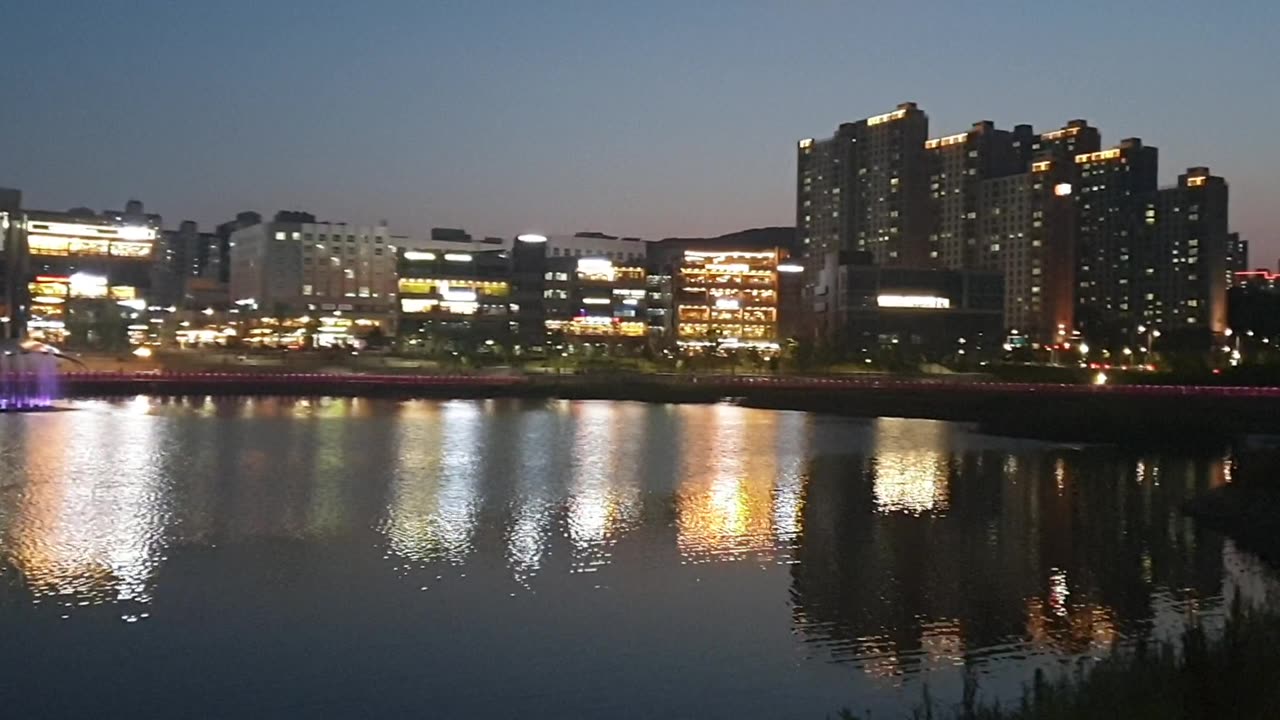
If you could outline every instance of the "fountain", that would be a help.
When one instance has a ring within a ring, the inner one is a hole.
[[[28,340],[0,340],[0,412],[49,409],[57,395],[58,383],[57,364],[60,359],[69,359],[54,347]]]

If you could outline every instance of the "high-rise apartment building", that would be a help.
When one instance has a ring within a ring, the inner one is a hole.
[[[1125,338],[1138,323],[1139,313],[1136,277],[1140,237],[1144,231],[1143,210],[1149,195],[1156,190],[1158,154],[1157,148],[1144,145],[1140,139],[1131,138],[1110,149],[1077,154],[1074,158],[1079,174],[1078,185],[1075,189],[1077,217],[1076,322],[1087,338],[1110,344]]]
[[[156,304],[187,307],[190,303],[205,307],[218,295],[226,295],[226,282],[221,280],[223,256],[221,252],[221,239],[217,233],[200,232],[196,223],[188,220],[181,223],[178,230],[162,231],[162,238],[157,248],[153,270],[153,299]],[[225,301],[211,304],[225,304]]]
[[[977,268],[981,250],[977,241],[979,213],[979,186],[983,181],[1026,171],[1034,139],[1030,125],[1019,125],[1012,131],[998,130],[990,120],[974,124],[970,131],[925,141],[925,148],[929,163],[929,194],[931,201],[928,264],[952,268]]]
[[[1226,258],[1227,282],[1228,287],[1234,284],[1235,273],[1249,271],[1249,242],[1241,238],[1239,232],[1233,232],[1228,235]]]
[[[1140,247],[1140,262],[1134,279],[1138,321],[1147,327],[1166,331],[1182,329],[1205,329],[1221,333],[1226,327],[1227,254],[1231,240],[1228,230],[1228,186],[1224,179],[1213,175],[1205,167],[1194,167],[1179,176],[1177,186],[1158,190],[1147,197],[1143,212],[1143,232]]]
[[[1075,170],[1070,160],[1044,159],[1033,163],[1029,171],[986,180],[978,184],[976,233],[978,245],[974,261],[962,267],[999,272],[1005,279],[1005,320],[1009,329],[1039,341],[1052,342],[1073,328],[1075,217],[1073,197]]]
[[[865,250],[878,262],[890,264],[921,263],[927,256],[928,216],[922,209],[928,204],[928,169],[924,146],[928,132],[928,116],[913,103],[904,103],[892,112],[841,125],[833,136],[824,140],[802,139],[798,146],[797,224],[802,254],[813,258],[827,252]]]
[[[804,268],[803,302],[811,316],[810,329],[820,334],[829,333],[837,323],[831,319],[837,270],[851,252],[867,252],[878,264],[916,266],[929,262],[929,235],[933,222],[929,207],[929,159],[924,146],[928,138],[928,116],[914,103],[903,103],[893,111],[841,125],[832,137],[820,140],[804,139],[798,143],[797,182],[797,230],[800,261]]]
[[[1032,145],[1032,156],[1046,156],[1062,160],[1072,161],[1077,155],[1095,152],[1101,149],[1101,136],[1099,130],[1089,125],[1087,121],[1082,119],[1073,119],[1061,128],[1040,134]]]

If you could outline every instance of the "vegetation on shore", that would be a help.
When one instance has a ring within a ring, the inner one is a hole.
[[[1115,718],[1130,720],[1218,719],[1225,718],[1248,720],[1280,716],[1280,615],[1266,611],[1241,610],[1237,597],[1220,631],[1209,631],[1196,620],[1190,620],[1178,639],[1160,642],[1139,643],[1098,662],[1055,677],[1038,670],[1018,701],[1008,706],[978,701],[977,680],[967,674],[963,696],[954,706],[938,703],[926,688],[920,706],[903,716],[917,720],[1061,720]],[[843,709],[836,717],[842,720],[868,720],[870,716]]]

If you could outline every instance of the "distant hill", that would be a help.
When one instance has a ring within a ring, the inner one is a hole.
[[[687,249],[725,250],[735,249],[744,250],[762,250],[778,247],[795,252],[795,227],[764,227],[748,229],[710,238],[673,237],[664,239],[660,242],[664,249],[670,248],[682,250]]]

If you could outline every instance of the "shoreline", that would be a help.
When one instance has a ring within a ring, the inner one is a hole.
[[[509,398],[637,401],[655,403],[711,403],[730,401],[745,407],[822,413],[850,417],[904,417],[974,423],[981,432],[1002,436],[1071,442],[1216,445],[1251,435],[1280,435],[1280,388],[1192,386],[1104,386],[874,378],[842,379],[783,376],[674,376],[631,374],[568,375],[399,375],[243,373],[82,373],[61,376],[63,399],[145,395],[180,397],[225,396],[322,396],[403,399],[432,398],[444,399]]]

